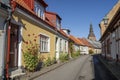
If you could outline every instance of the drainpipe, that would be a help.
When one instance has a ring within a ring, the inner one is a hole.
[[[10,34],[11,24],[11,20],[12,12],[11,8],[9,9],[8,10],[8,19],[7,17],[8,27],[6,28],[7,30],[6,29],[7,36],[7,40],[6,38],[7,42],[7,48],[6,61],[6,67],[5,65],[6,73],[5,71],[6,74],[5,75],[7,80],[9,80],[9,69],[10,55]]]
[[[16,7],[16,5],[15,1],[11,0],[10,1],[10,5],[9,3],[10,7],[8,10],[8,16],[7,21],[9,26],[5,29],[8,29],[6,30],[7,34],[7,51],[6,60],[6,64],[5,69],[6,71],[5,74],[6,72],[5,76],[7,80],[11,79],[10,78],[9,73],[9,69],[10,55],[10,38],[11,24],[11,20],[12,14],[14,11]]]
[[[3,26],[4,28],[3,31],[4,31],[4,35],[3,35],[4,37],[3,37],[3,43],[4,43],[3,48],[5,49],[3,50],[3,56],[2,57],[3,57],[3,62],[2,62],[2,65],[3,65],[3,71],[2,71],[2,80],[9,80],[6,78],[6,72],[8,72],[7,70],[8,70],[8,68],[6,69],[6,60],[7,60],[7,64],[10,62],[8,61],[6,56],[8,56],[9,53],[8,53],[8,50],[6,50],[6,44],[7,46],[10,46],[10,45],[7,45],[9,43],[5,41],[9,41],[9,38],[5,36],[7,36],[7,33],[11,34],[9,32],[11,31],[7,29],[11,27],[7,27],[7,24],[10,24],[11,14],[12,13],[11,9],[9,5],[7,5],[8,6],[7,12],[8,11],[8,16],[7,19],[5,21]],[[7,49],[10,47],[7,47]],[[10,26],[10,25],[9,25]],[[9,59],[9,58],[8,58]],[[8,65],[7,66],[8,66]]]

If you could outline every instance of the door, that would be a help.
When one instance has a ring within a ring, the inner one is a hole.
[[[14,68],[17,67],[18,63],[18,30],[19,30],[18,26],[17,26],[13,24],[12,23],[10,34],[10,68]]]

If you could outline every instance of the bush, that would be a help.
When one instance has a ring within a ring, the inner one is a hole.
[[[24,52],[23,50],[23,55],[24,59],[23,57],[24,61],[25,65],[24,63],[26,69],[30,71],[35,71],[36,68],[38,64],[39,59],[38,61],[38,58],[39,46],[40,45],[36,44],[36,38],[35,40],[36,37],[35,35],[35,38],[33,40],[29,39],[27,40],[29,41],[25,41],[26,46],[26,50]],[[30,37],[30,34],[27,35]]]
[[[65,61],[69,60],[69,55],[65,53],[61,53],[60,56],[60,58],[59,58],[61,62],[65,62]]]
[[[89,54],[93,54],[94,53],[93,50],[90,49],[89,52]]]
[[[80,56],[80,50],[76,51],[78,52],[72,53],[72,58],[76,58],[76,57]]]
[[[49,56],[45,62],[44,63],[45,68],[46,67],[51,65],[51,58]]]
[[[44,60],[44,66],[46,67],[56,63],[56,59],[55,56],[52,60],[49,56],[45,62]]]
[[[23,54],[24,58],[24,61],[26,69],[30,71],[34,71],[38,63],[38,59],[36,55],[31,54],[28,52],[27,52]]]

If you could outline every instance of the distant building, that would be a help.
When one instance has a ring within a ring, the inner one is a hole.
[[[90,28],[89,32],[88,39],[96,41],[96,37],[93,30],[92,24],[90,24]]]
[[[96,37],[94,33],[92,24],[90,24],[90,28],[89,32],[88,39],[86,39],[93,47],[93,52],[99,54],[97,53],[101,53],[101,43],[100,42],[96,40]]]

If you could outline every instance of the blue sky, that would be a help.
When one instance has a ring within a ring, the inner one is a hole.
[[[62,18],[62,28],[67,28],[71,30],[71,34],[77,37],[87,37],[89,32],[90,23],[92,23],[95,35],[96,35],[97,41],[100,37],[100,33],[99,24],[100,22],[103,18],[112,8],[117,2],[119,0],[45,0],[45,2],[49,5],[47,9],[49,11],[55,12],[59,14],[58,15]]]

